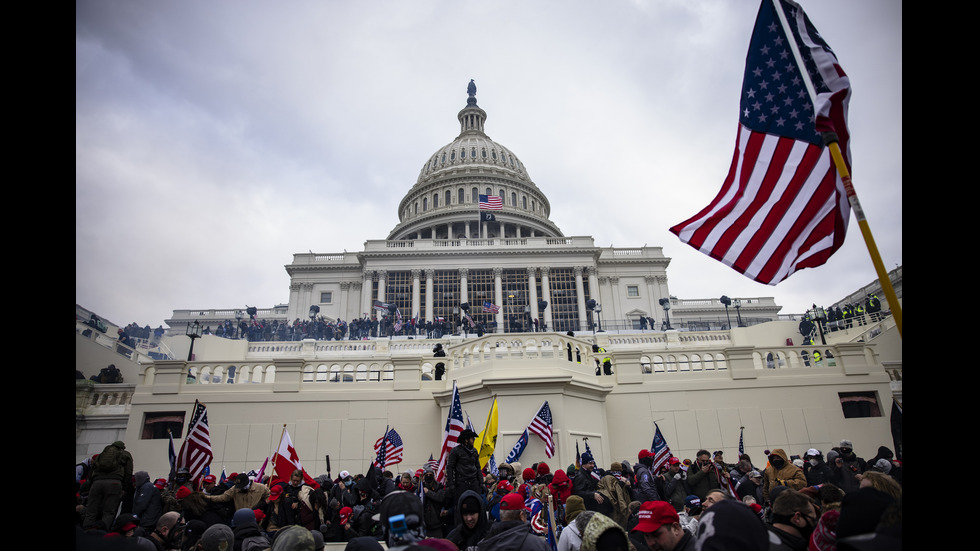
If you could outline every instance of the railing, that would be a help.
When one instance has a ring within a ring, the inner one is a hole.
[[[845,343],[834,345],[778,346],[752,348],[734,347],[727,331],[656,334],[605,335],[599,342],[600,351],[593,354],[591,341],[555,333],[497,334],[468,340],[456,339],[445,347],[446,357],[434,357],[432,345],[439,340],[326,342],[302,341],[300,349],[284,351],[281,357],[225,362],[164,362],[168,369],[182,369],[181,385],[222,385],[283,384],[282,375],[296,388],[319,383],[366,383],[393,389],[400,384],[417,389],[420,385],[480,374],[488,366],[509,371],[507,377],[535,377],[564,370],[579,378],[590,378],[604,357],[611,358],[613,375],[597,375],[599,383],[606,385],[642,383],[664,377],[708,377],[712,382],[720,376],[739,379],[778,376],[794,376],[798,373],[820,374],[865,373],[882,368],[874,362],[874,353],[863,343]],[[144,372],[146,384],[153,385],[155,366]],[[893,379],[900,377],[900,364],[889,372]]]
[[[76,380],[76,415],[92,416],[97,415],[110,415],[128,413],[130,408],[136,383],[100,384],[87,380]]]
[[[120,344],[116,338],[91,327],[80,321],[76,321],[76,333],[88,338],[95,343],[107,349],[111,350],[132,361],[139,363],[145,363],[157,359],[173,359],[169,349],[149,345],[146,339],[132,339],[133,347]]]

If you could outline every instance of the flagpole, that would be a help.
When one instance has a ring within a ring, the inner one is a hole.
[[[282,434],[281,432],[280,442],[277,446],[272,455],[272,461],[271,459],[272,467],[272,472],[277,474],[276,465],[276,460],[278,456],[278,451],[281,446],[282,440],[285,433],[286,428],[286,424],[284,424]]]
[[[859,225],[884,294],[894,317],[900,337],[902,337],[902,310],[877,248],[869,226],[851,181],[849,173],[838,143],[838,135],[834,132],[823,132],[822,137],[824,142],[830,149],[832,159],[843,184],[849,203]],[[772,0],[775,11],[786,36],[798,67],[802,68],[806,67],[803,61],[787,19],[779,0]],[[816,106],[816,94],[809,74],[804,70],[800,70],[801,74],[812,102]]]

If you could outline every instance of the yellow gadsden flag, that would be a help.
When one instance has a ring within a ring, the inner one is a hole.
[[[484,430],[478,437],[474,443],[474,447],[479,451],[479,459],[481,468],[484,468],[492,455],[494,451],[497,439],[498,431],[498,415],[496,398],[494,397]]]

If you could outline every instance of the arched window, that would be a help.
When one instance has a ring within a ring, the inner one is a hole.
[[[456,201],[460,204],[463,204],[465,199],[465,193],[463,188],[459,188],[458,191],[458,201]]]
[[[516,192],[512,192],[511,197],[512,201],[512,206],[516,207],[517,205],[517,197]]]
[[[479,197],[478,188],[474,187],[471,189],[472,196],[471,202],[476,203],[479,201]]]
[[[445,193],[445,205],[448,206],[451,204],[451,193],[448,189]]]
[[[527,208],[527,198],[526,196],[522,196],[522,208],[526,210]]]
[[[423,212],[427,211],[428,205],[428,200],[427,198],[423,198],[422,208]]]
[[[438,192],[433,195],[433,200],[432,204],[433,208],[434,209],[438,208],[439,198]]]

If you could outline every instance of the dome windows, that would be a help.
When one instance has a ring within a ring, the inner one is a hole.
[[[497,159],[497,155],[496,150],[492,150],[491,152],[491,156],[494,161],[498,160]]]
[[[455,161],[456,157],[456,152],[454,149],[451,153],[450,158],[451,161]]]

